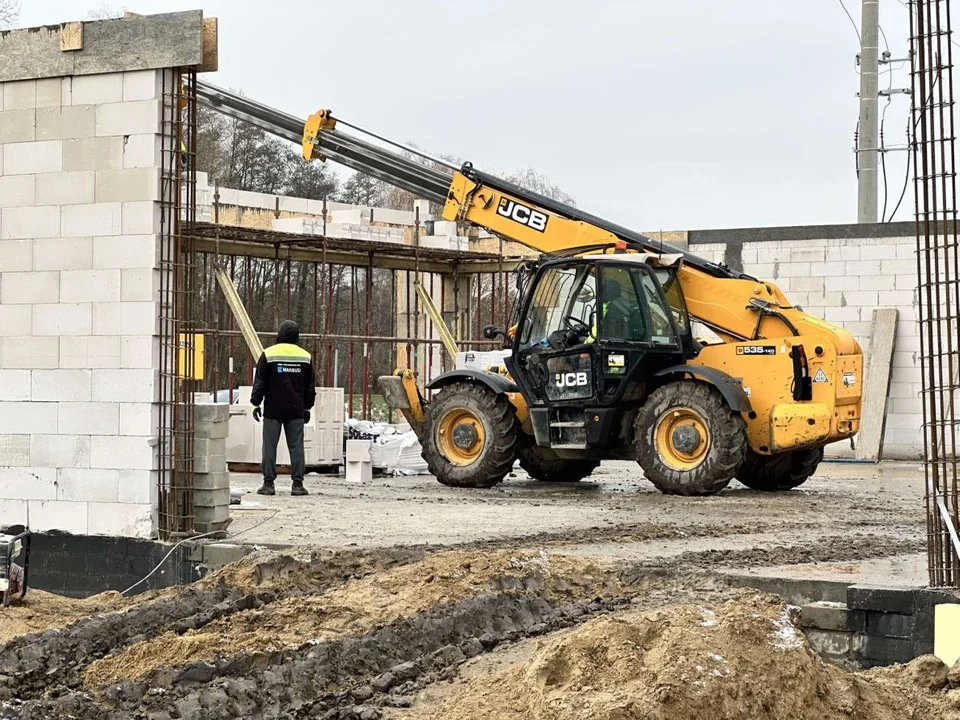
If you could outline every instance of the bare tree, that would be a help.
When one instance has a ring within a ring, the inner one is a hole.
[[[0,28],[11,27],[17,20],[19,16],[20,6],[20,0],[0,0]]]
[[[97,20],[116,19],[123,18],[126,11],[125,7],[116,8],[104,2],[96,8],[89,11],[86,16],[86,20]]]

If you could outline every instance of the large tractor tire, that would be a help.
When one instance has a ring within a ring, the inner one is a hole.
[[[422,455],[430,471],[442,484],[453,487],[478,488],[490,487],[500,482],[512,468],[518,454],[521,429],[513,407],[506,397],[479,383],[457,382],[444,387],[426,407],[424,415],[423,451]]]
[[[823,447],[790,451],[768,456],[763,456],[748,450],[746,458],[736,476],[741,483],[754,490],[774,492],[791,490],[801,485],[814,474],[824,455]]]
[[[556,482],[573,483],[578,482],[587,477],[600,465],[600,461],[587,459],[565,459],[558,457],[556,453],[548,448],[537,446],[532,438],[525,438],[521,443],[519,454],[519,462],[521,467],[535,480],[546,482]]]
[[[717,493],[728,485],[743,462],[747,451],[746,427],[741,415],[728,407],[716,387],[695,381],[681,381],[666,385],[653,392],[641,409],[635,422],[634,440],[637,457],[646,477],[663,493],[690,496],[703,496]]]

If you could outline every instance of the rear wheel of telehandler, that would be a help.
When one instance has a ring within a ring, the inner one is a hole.
[[[579,459],[564,459],[557,456],[556,452],[548,448],[537,446],[532,438],[523,438],[519,452],[519,462],[522,468],[535,480],[547,482],[556,482],[575,483],[589,476],[600,464],[599,460]]]
[[[744,461],[747,449],[745,424],[740,414],[729,408],[716,388],[707,384],[693,381],[679,381],[662,387],[653,392],[641,409],[635,422],[634,440],[638,461],[647,477],[662,493],[682,495],[712,495],[726,487]]]
[[[479,383],[457,382],[442,388],[425,409],[422,455],[430,471],[442,484],[453,487],[486,488],[501,482],[512,467],[517,457],[519,442],[520,426],[513,407],[506,397]]]
[[[769,456],[763,456],[748,450],[747,456],[736,476],[741,483],[754,490],[767,491],[788,491],[801,485],[814,474],[824,455],[823,447],[784,452]]]

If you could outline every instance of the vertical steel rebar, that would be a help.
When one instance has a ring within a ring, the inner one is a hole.
[[[949,0],[916,0],[910,4],[911,56],[914,191],[916,227],[918,314],[921,348],[921,366],[929,577],[932,586],[960,585],[960,550],[955,546],[956,530],[960,525],[960,502],[958,484],[958,419],[956,406],[960,371],[960,268],[958,264],[958,229],[951,15]]]

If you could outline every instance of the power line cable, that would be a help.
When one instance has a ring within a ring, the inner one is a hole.
[[[862,45],[862,40],[859,29],[853,17],[842,0],[838,0],[839,3],[849,19],[857,35],[858,43]]]

